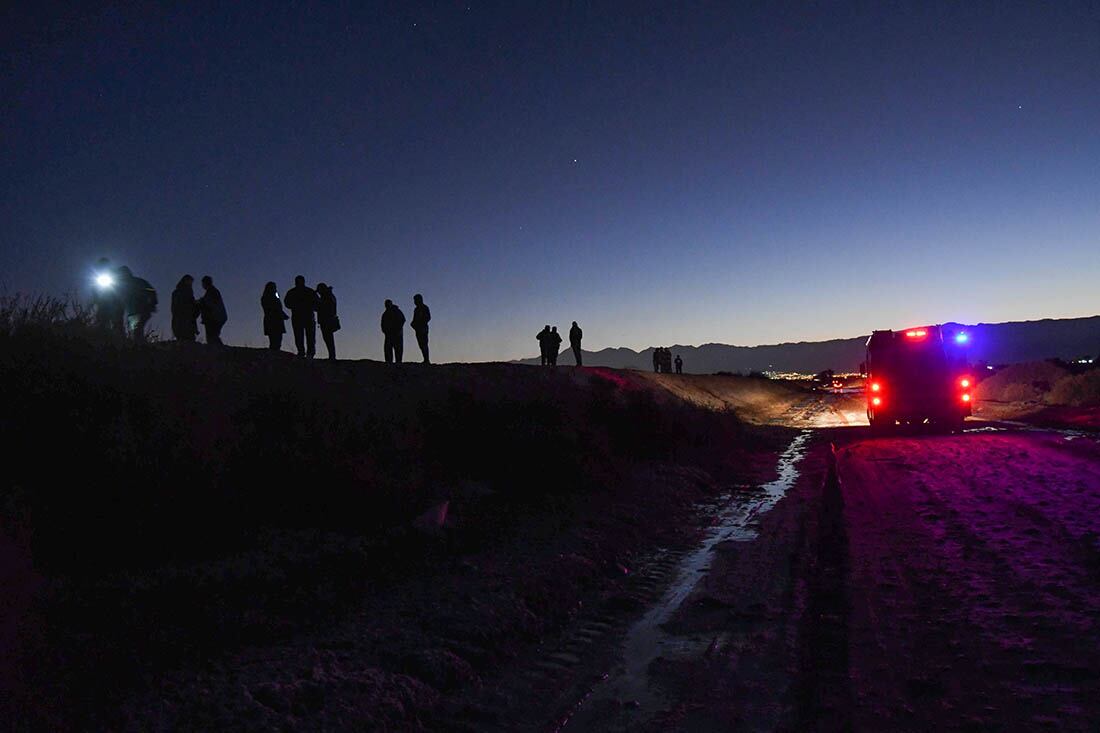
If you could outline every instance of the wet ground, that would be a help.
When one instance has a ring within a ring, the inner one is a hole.
[[[497,699],[512,709],[503,728],[552,731],[659,730],[1096,730],[1100,724],[1100,439],[1096,434],[973,422],[966,433],[948,436],[905,434],[874,438],[862,427],[803,430],[780,457],[777,480],[731,494],[704,509],[705,527],[691,547],[675,552],[659,549],[641,571],[637,590],[617,608],[601,608],[507,673],[528,681]],[[853,407],[844,398],[810,397],[789,411],[804,426],[854,422]]]
[[[718,511],[713,522],[696,545],[676,562],[672,581],[656,603],[649,607],[643,616],[631,625],[622,640],[619,661],[570,715],[560,729],[566,731],[604,729],[614,726],[626,729],[648,720],[671,703],[668,694],[650,683],[649,669],[656,664],[675,664],[682,660],[704,655],[718,643],[719,639],[708,634],[680,633],[669,624],[683,603],[696,589],[711,567],[719,543],[750,542],[757,537],[757,520],[781,499],[799,476],[799,465],[805,454],[810,433],[806,431],[796,435],[779,459],[778,478],[761,486],[756,490],[722,498],[727,504]]]

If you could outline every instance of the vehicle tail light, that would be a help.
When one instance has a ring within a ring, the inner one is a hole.
[[[882,400],[878,397],[874,397],[871,402],[873,406],[877,406],[881,405]]]
[[[881,391],[881,387],[880,383],[874,381],[871,385],[871,391],[874,392],[879,392]]]
[[[959,383],[961,387],[965,389],[971,387],[971,379],[968,377],[963,377]]]
[[[961,398],[963,402],[968,402],[971,400],[971,396],[967,393],[964,393]]]

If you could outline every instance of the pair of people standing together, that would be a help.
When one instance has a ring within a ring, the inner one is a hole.
[[[180,341],[195,341],[198,334],[197,320],[201,317],[205,331],[207,343],[211,345],[222,345],[220,334],[228,319],[226,308],[220,291],[215,287],[211,276],[207,275],[202,278],[201,283],[205,294],[196,300],[193,290],[194,279],[189,273],[181,278],[173,292],[171,306],[173,336]]]
[[[387,363],[403,363],[403,328],[406,321],[404,314],[396,304],[387,298],[380,325],[384,335],[384,356]],[[430,364],[429,351],[429,323],[431,319],[430,309],[424,302],[421,294],[415,294],[414,299],[414,307],[413,318],[410,324],[415,334],[423,358],[421,363]]]
[[[276,284],[269,281],[260,300],[264,315],[264,332],[268,337],[270,350],[281,350],[283,336],[286,332],[285,321],[290,320],[298,356],[306,358],[314,358],[316,351],[316,331],[319,326],[330,359],[336,360],[336,351],[334,335],[341,327],[337,311],[337,303],[332,287],[320,282],[315,290],[306,286],[304,275],[295,277],[295,286],[287,291],[284,299],[280,300]],[[284,304],[290,311],[289,316],[283,309]]]

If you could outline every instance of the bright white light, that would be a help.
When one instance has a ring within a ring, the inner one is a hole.
[[[95,278],[95,283],[99,288],[104,289],[112,287],[114,284],[114,277],[107,273],[100,273]]]

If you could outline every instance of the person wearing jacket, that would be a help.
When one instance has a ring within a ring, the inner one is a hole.
[[[198,301],[198,305],[206,334],[206,341],[208,345],[223,345],[220,336],[221,331],[228,319],[225,305],[219,290],[215,287],[211,276],[207,275],[202,278],[201,282],[205,293]]]
[[[421,294],[414,294],[414,306],[413,317],[410,325],[415,333],[418,345],[422,353],[424,364],[430,364],[429,353],[429,323],[431,319],[431,315],[430,310],[424,302]]]
[[[561,343],[563,338],[558,334],[557,327],[553,326],[551,332],[546,338],[547,348],[547,357],[549,365],[553,367],[556,365]]]
[[[381,320],[381,329],[384,335],[384,354],[386,363],[395,362],[399,364],[402,363],[403,351],[403,329],[406,319],[400,308],[387,298],[385,302],[385,308]]]
[[[318,283],[316,290],[318,295],[317,316],[318,325],[328,352],[328,357],[331,361],[336,359],[336,349],[334,339],[334,333],[341,328],[337,312],[337,302],[332,288],[325,283]]]
[[[549,365],[549,345],[551,333],[551,326],[547,325],[542,330],[536,334],[536,339],[539,343],[540,353],[540,363],[543,367]]]
[[[285,322],[290,317],[284,310],[275,282],[267,282],[260,301],[263,313],[263,322],[264,334],[269,338],[269,350],[280,351],[283,337],[286,331]]]
[[[569,339],[570,345],[575,357],[575,362],[578,367],[582,366],[581,342],[583,335],[582,329],[578,325],[576,321],[573,321],[569,334]]]
[[[171,303],[171,326],[174,338],[179,341],[195,342],[198,333],[198,329],[196,321],[198,317],[198,307],[193,290],[193,277],[186,273],[178,283],[172,294]]]
[[[157,309],[158,301],[156,292],[152,285],[145,279],[135,276],[127,266],[121,266],[118,270],[120,292],[122,296],[126,311],[126,323],[135,342],[143,344],[146,340],[145,327]]]
[[[316,291],[307,287],[304,276],[298,275],[295,279],[295,286],[285,293],[284,303],[291,313],[291,320],[298,356],[312,359],[315,355],[316,325],[315,314],[317,310],[318,300]]]

